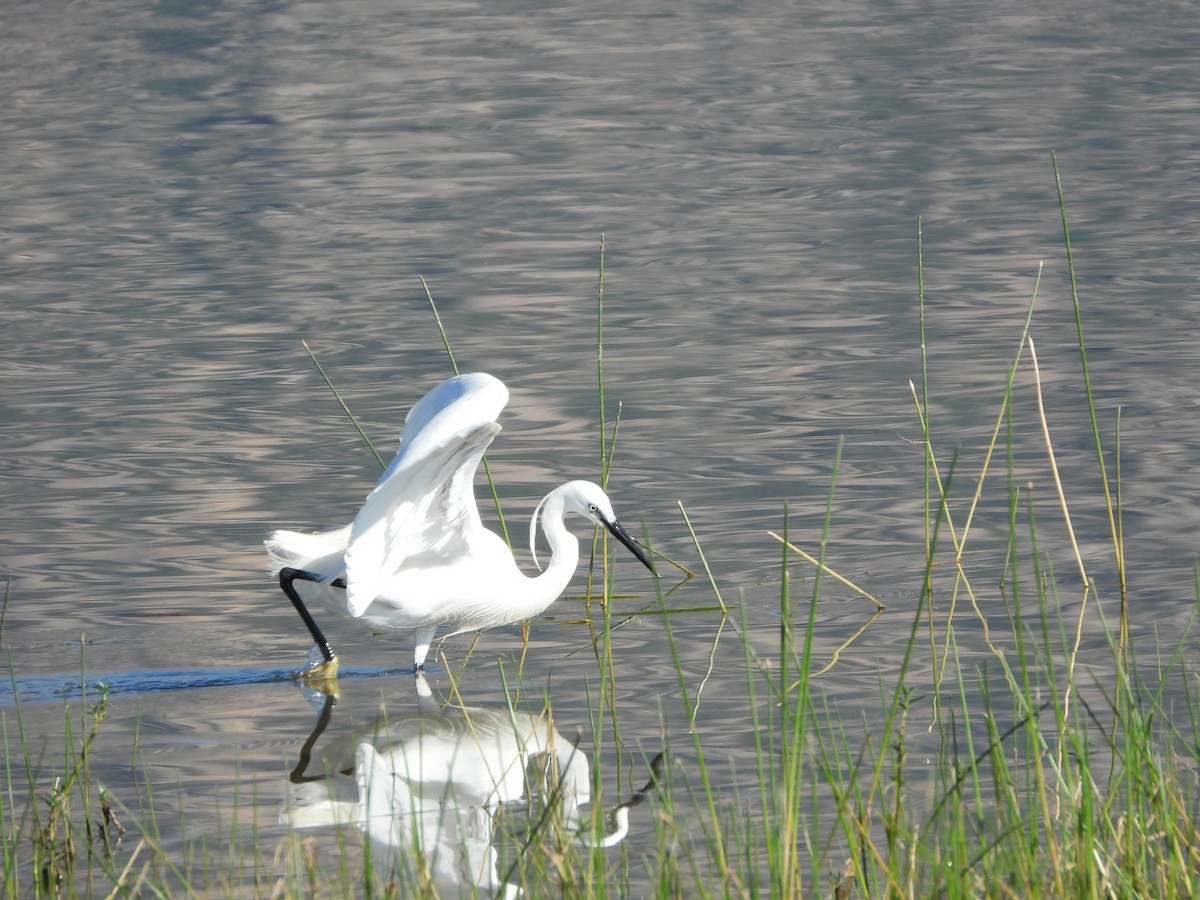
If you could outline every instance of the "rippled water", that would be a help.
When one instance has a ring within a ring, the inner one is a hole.
[[[932,426],[944,461],[961,446],[964,503],[988,436],[1040,263],[1044,261],[1034,327],[1051,425],[1082,548],[1112,602],[1110,551],[1085,410],[1050,151],[1062,169],[1100,423],[1110,447],[1118,408],[1128,564],[1139,632],[1180,627],[1192,609],[1200,431],[1196,423],[1198,72],[1193,18],[1184,4],[1067,3],[1043,14],[1016,3],[695,4],[639,14],[621,5],[111,2],[101,6],[18,3],[0,40],[3,223],[0,242],[3,570],[11,585],[2,638],[32,734],[61,732],[60,692],[101,676],[114,686],[102,760],[114,785],[127,780],[133,731],[150,780],[184,787],[200,833],[215,820],[210,799],[244,798],[248,779],[269,819],[313,712],[283,676],[306,652],[305,632],[265,572],[260,539],[272,526],[323,527],[348,521],[378,471],[303,352],[305,338],[385,453],[410,403],[450,370],[417,275],[435,294],[460,367],[499,375],[513,394],[490,460],[510,518],[521,524],[549,485],[597,474],[596,297],[600,236],[604,237],[606,412],[623,409],[611,493],[624,521],[644,524],[657,549],[699,568],[678,504],[683,501],[728,601],[745,604],[751,644],[766,654],[778,645],[778,529],[788,500],[793,538],[815,547],[840,444],[829,561],[890,604],[825,685],[845,706],[869,708],[911,622],[921,578],[922,449],[907,382],[921,376],[917,299],[918,216],[922,224]],[[678,692],[659,618],[636,617],[615,633],[625,738],[653,755],[662,743],[657,700]],[[534,628],[524,682],[549,688],[559,720],[588,729],[586,684],[597,672],[577,607],[562,603]],[[1027,370],[1017,379],[1018,479],[1032,481],[1043,524],[1054,516]],[[363,676],[406,663],[409,643],[328,623],[334,644]],[[711,689],[700,718],[714,750],[748,754],[745,695]],[[469,701],[502,702],[494,661],[520,652],[516,629],[486,635],[468,668]],[[817,651],[826,655],[868,617],[865,601],[827,587]],[[379,701],[412,701],[409,676],[358,679],[338,714],[353,724]],[[717,619],[698,613],[675,626],[696,684],[708,669]],[[972,546],[1000,557],[1007,534],[1005,489],[997,481]],[[716,644],[713,678],[744,686],[742,647],[727,631]],[[1063,578],[1073,569],[1061,528],[1046,524],[1041,545]],[[651,597],[636,563],[619,561],[618,589]],[[703,577],[671,596],[682,607],[713,602]]]

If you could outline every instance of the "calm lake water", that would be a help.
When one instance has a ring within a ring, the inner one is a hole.
[[[410,404],[451,371],[418,275],[435,295],[460,368],[498,375],[513,395],[489,458],[518,544],[536,500],[564,479],[598,476],[595,298],[603,234],[605,411],[622,415],[610,490],[619,515],[663,552],[700,572],[682,502],[744,638],[767,659],[778,652],[780,528],[815,553],[830,485],[836,481],[827,562],[889,605],[818,686],[860,734],[895,666],[918,607],[923,558],[923,451],[908,382],[919,381],[918,222],[923,251],[931,425],[944,473],[956,448],[955,513],[965,515],[1041,264],[1034,326],[1050,428],[1080,546],[1109,617],[1117,610],[1111,546],[1082,383],[1051,152],[1062,172],[1101,434],[1111,452],[1120,409],[1122,501],[1135,633],[1177,635],[1193,610],[1200,510],[1197,334],[1200,330],[1200,58],[1190,5],[1065,2],[1042,14],[1021,3],[704,3],[632,13],[628,4],[167,2],[9,5],[0,38],[2,369],[0,499],[8,599],[0,642],[13,679],[0,695],[9,724],[16,695],[33,750],[59,759],[66,701],[77,714],[80,676],[114,686],[93,769],[131,807],[145,785],[169,812],[159,818],[165,847],[213,838],[234,801],[254,805],[266,859],[285,830],[275,823],[315,710],[286,677],[309,649],[304,629],[268,574],[260,540],[272,527],[326,528],[348,522],[379,471],[303,351],[306,340],[385,455]],[[612,634],[622,744],[589,738],[597,665],[577,592],[534,625],[520,683],[552,699],[556,722],[626,794],[646,780],[646,762],[669,741],[682,771],[691,747],[661,616],[636,616]],[[711,668],[696,723],[714,760],[713,782],[732,797],[753,753],[742,642],[713,612],[671,617],[693,695]],[[408,637],[374,637],[331,619],[324,624],[350,672],[328,734],[345,734],[388,709],[415,708],[413,677]],[[1033,486],[1041,551],[1058,576],[1066,613],[1078,612],[1075,569],[1045,461],[1027,358],[1016,382],[1014,477]],[[994,628],[1005,623],[995,583],[1008,539],[1006,475],[997,462],[970,541]],[[459,680],[465,702],[501,708],[522,647],[516,628],[486,634]],[[823,586],[814,654],[823,661],[870,616],[870,603],[829,581]],[[654,603],[653,583],[624,555],[615,570],[623,610]],[[713,589],[699,576],[667,598],[672,607],[711,606]],[[961,617],[954,627],[964,653],[986,659],[978,620]],[[909,674],[927,709],[934,689],[928,659]],[[653,820],[634,809],[630,844],[653,843]],[[810,597],[811,567],[796,559],[797,598]],[[453,665],[467,652],[466,637],[442,646]],[[1085,646],[1104,648],[1100,626],[1089,618]],[[438,697],[450,688],[441,666],[429,678]]]

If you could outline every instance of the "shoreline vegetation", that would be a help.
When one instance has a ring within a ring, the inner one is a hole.
[[[1068,498],[1055,460],[1054,427],[1042,404],[1041,367],[1032,337],[1040,269],[1004,383],[997,386],[991,442],[980,459],[943,447],[930,416],[920,224],[917,242],[921,375],[910,387],[924,447],[922,595],[890,610],[825,563],[839,464],[835,457],[820,548],[802,548],[789,537],[789,510],[763,545],[779,553],[778,640],[771,654],[707,566],[703,541],[679,504],[696,559],[670,564],[709,583],[713,603],[681,609],[660,591],[640,612],[659,617],[678,683],[673,714],[694,724],[702,692],[715,678],[711,664],[701,680],[683,662],[678,635],[701,617],[740,640],[745,675],[722,676],[745,695],[753,720],[753,762],[732,787],[710,775],[723,761],[698,727],[614,780],[587,763],[585,749],[621,739],[616,697],[623,675],[609,639],[618,620],[604,539],[595,538],[585,591],[598,673],[590,688],[591,731],[583,741],[558,735],[548,698],[525,685],[511,692],[508,709],[480,711],[459,696],[452,676],[449,700],[421,713],[443,742],[520,729],[523,767],[536,757],[542,781],[525,772],[522,816],[483,802],[489,840],[481,850],[466,833],[445,853],[480,860],[487,872],[465,896],[662,897],[1200,897],[1200,710],[1194,634],[1200,591],[1183,630],[1146,647],[1135,642],[1136,605],[1127,588],[1121,503],[1120,414],[1096,409],[1062,185],[1054,165],[1074,311],[1082,396],[1096,460],[1094,494]],[[166,847],[157,822],[175,814],[170,793],[109,791],[91,772],[91,748],[104,728],[108,695],[86,690],[65,702],[61,756],[26,731],[20,703],[0,712],[6,766],[0,792],[2,897],[447,896],[433,853],[418,851],[413,834],[379,833],[327,798],[306,808],[331,811],[342,853],[318,855],[303,821],[284,829],[254,820],[257,804],[227,811],[229,846]],[[824,694],[821,679],[882,613],[903,646],[897,666],[879,678],[877,710],[865,721],[850,721]],[[1031,391],[1042,470],[1055,492],[1057,515],[1048,522],[1017,475],[1013,397]],[[865,625],[829,659],[816,659],[812,635],[831,584],[863,594]],[[309,759],[334,705],[328,699],[292,781],[322,784],[352,766],[361,791],[375,750],[361,746],[342,761]],[[601,485],[608,481],[622,410],[607,408],[603,388],[603,239],[597,296],[597,391]],[[1106,520],[1111,544],[1105,559],[1078,551],[1071,513]],[[997,508],[1007,516],[1004,558],[969,555],[984,515],[995,535]],[[652,840],[621,840],[632,807],[654,828]],[[1080,661],[1084,633],[1103,636],[1108,656]],[[1057,574],[1043,545],[1070,550],[1071,574]],[[400,718],[372,724],[374,741],[401,728]],[[427,285],[422,281],[454,371],[451,346]]]

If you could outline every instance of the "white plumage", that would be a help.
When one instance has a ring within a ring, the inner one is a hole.
[[[265,541],[281,585],[303,618],[328,663],[335,656],[295,589],[294,580],[321,582],[345,588],[345,613],[377,628],[415,631],[414,664],[420,670],[438,626],[451,626],[451,635],[516,622],[539,614],[562,594],[578,566],[580,546],[563,521],[572,512],[606,528],[653,572],[649,559],[617,520],[608,497],[595,483],[571,480],[544,497],[529,526],[532,549],[540,519],[551,549],[549,565],[534,578],[521,573],[507,544],[481,523],[474,495],[474,476],[482,456],[501,428],[496,420],[508,400],[508,391],[499,380],[482,372],[447,379],[424,396],[409,412],[400,435],[400,448],[350,526],[317,534],[277,530]]]

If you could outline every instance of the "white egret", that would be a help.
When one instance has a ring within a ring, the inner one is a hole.
[[[450,635],[514,623],[540,614],[564,592],[579,563],[579,540],[565,527],[564,518],[572,512],[604,527],[653,572],[648,556],[617,520],[608,497],[595,483],[570,481],[543,497],[530,524],[530,545],[534,555],[539,515],[552,552],[546,568],[533,578],[520,571],[505,540],[482,526],[474,495],[473,478],[484,453],[501,428],[495,421],[509,398],[505,385],[491,375],[477,373],[448,378],[424,396],[409,412],[401,432],[399,449],[350,526],[317,534],[276,531],[265,541],[281,586],[304,621],[327,665],[334,663],[335,654],[297,592],[296,579],[333,585],[345,591],[345,613],[378,629],[415,632],[414,666],[420,672],[438,626],[451,626]]]

